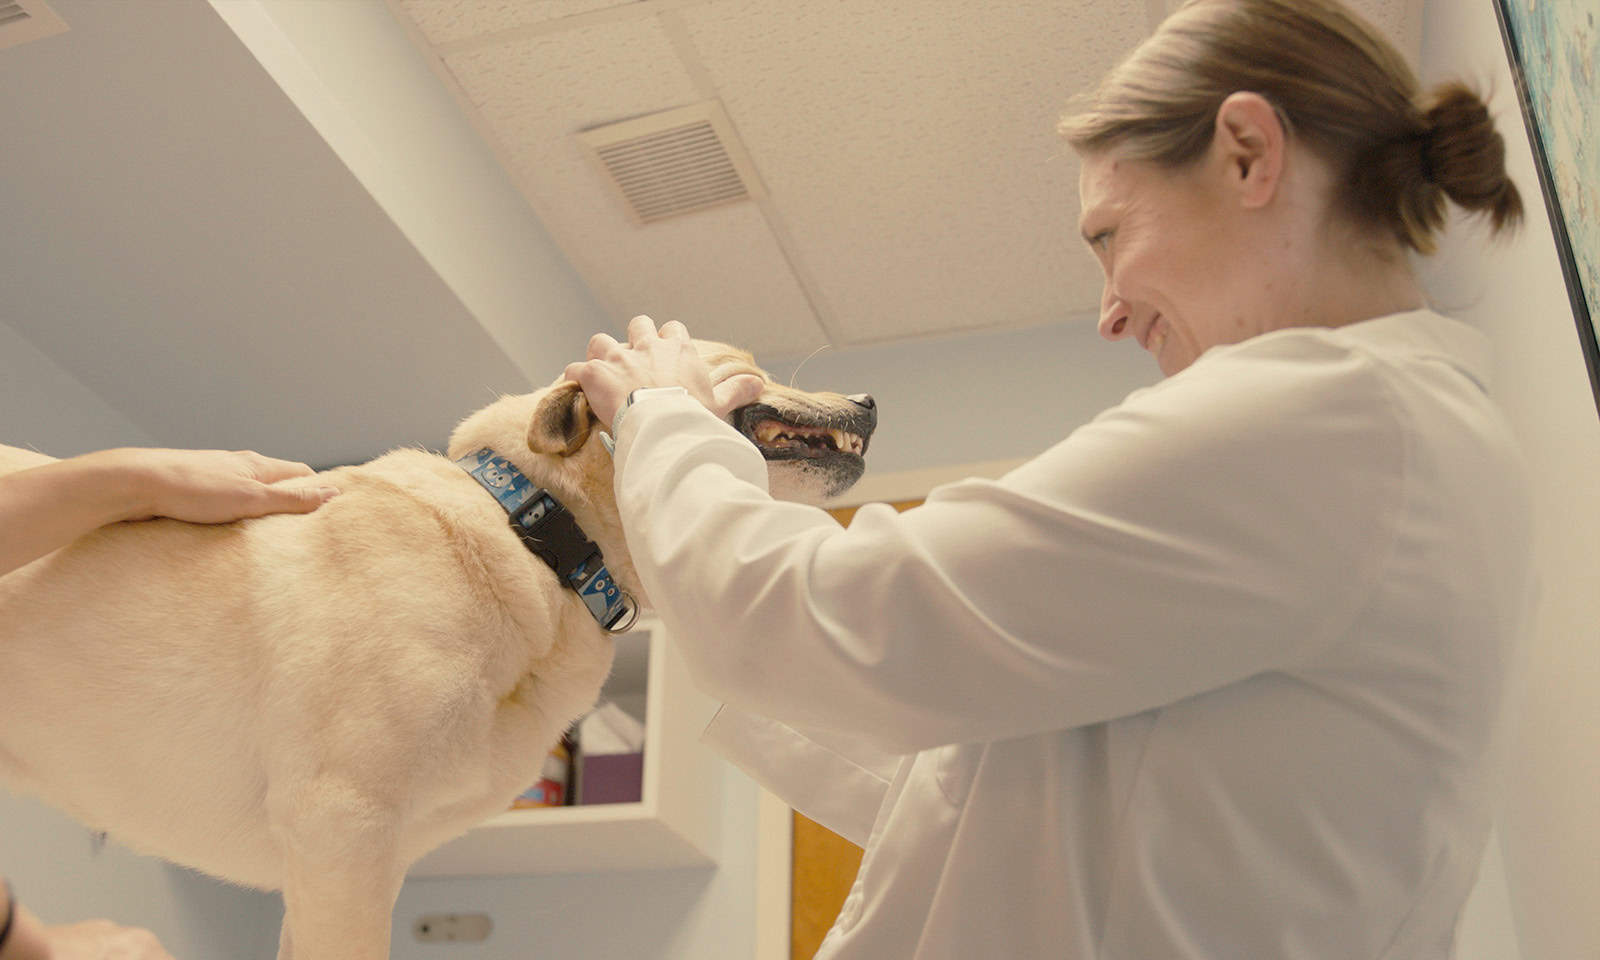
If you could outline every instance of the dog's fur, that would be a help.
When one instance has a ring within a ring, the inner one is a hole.
[[[282,890],[287,909],[278,956],[322,960],[387,957],[392,906],[410,863],[501,809],[537,778],[543,757],[564,729],[594,703],[611,666],[613,641],[511,530],[504,509],[452,460],[488,446],[566,504],[626,590],[644,597],[625,545],[612,492],[613,468],[576,385],[559,384],[533,394],[504,398],[461,422],[444,457],[406,448],[304,482],[336,485],[343,493],[315,512],[206,526],[163,520],[112,525],[0,578],[0,780],[40,797],[132,847],[249,887]],[[766,448],[774,493],[815,501],[848,486],[861,474],[860,457],[846,453],[801,458],[794,444]],[[789,390],[768,381],[760,415],[869,435],[876,419],[867,400]],[[716,379],[759,371],[747,353],[703,342]],[[0,475],[49,461],[39,454],[0,445]],[[754,416],[734,420],[754,440]]]

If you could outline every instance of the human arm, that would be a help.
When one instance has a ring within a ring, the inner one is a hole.
[[[0,476],[0,576],[33,561],[102,526],[121,521],[166,517],[198,523],[218,523],[279,512],[305,513],[315,509],[338,492],[335,488],[319,485],[279,485],[279,481],[312,476],[310,467],[249,452],[204,451],[128,448],[102,451],[48,463]]]
[[[0,879],[0,930],[6,931],[0,942],[0,960],[172,960],[152,933],[141,929],[124,927],[102,920],[48,927],[25,908],[16,903],[7,884]]]
[[[906,757],[876,749],[866,738],[834,732],[800,730],[768,717],[722,704],[700,739],[790,807],[855,844],[864,848],[888,790]]]
[[[1359,360],[1260,357],[1261,349],[1140,393],[1001,481],[969,481],[935,491],[924,505],[902,514],[869,504],[844,531],[817,508],[772,501],[764,491],[765,464],[748,442],[683,398],[654,401],[629,414],[617,440],[618,499],[635,566],[698,682],[717,698],[802,728],[858,731],[895,753],[962,741],[1002,739],[1138,713],[1291,664],[1337,633],[1368,594],[1390,536],[1403,468],[1403,440],[1373,372]]]

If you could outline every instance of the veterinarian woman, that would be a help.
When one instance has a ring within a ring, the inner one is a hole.
[[[617,416],[616,486],[629,545],[643,582],[701,685],[728,703],[709,734],[775,792],[866,849],[860,873],[818,957],[843,958],[1445,958],[1489,832],[1511,665],[1529,590],[1529,507],[1522,459],[1488,392],[1490,357],[1479,333],[1429,310],[1406,255],[1430,250],[1448,199],[1507,228],[1521,213],[1494,126],[1480,98],[1458,85],[1423,94],[1399,54],[1334,0],[1198,0],[1179,9],[1060,124],[1082,159],[1080,229],[1105,273],[1099,331],[1149,351],[1165,375],[1001,479],[951,484],[905,514],[869,505],[843,530],[818,509],[768,499],[762,457],[708,410],[750,400],[752,384],[728,382],[716,396],[680,325],[634,321],[626,347],[597,335],[587,362],[570,367],[602,421]],[[626,406],[636,388],[681,385],[688,397],[650,393]]]
[[[164,517],[202,523],[218,523],[279,512],[309,513],[338,492],[332,488],[285,488],[272,485],[277,481],[312,474],[310,467],[246,452],[126,449],[95,452],[0,477],[0,577],[109,523]],[[0,960],[172,960],[150,932],[99,921],[47,927],[20,905],[8,883],[0,879]]]

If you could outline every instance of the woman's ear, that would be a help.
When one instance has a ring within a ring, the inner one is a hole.
[[[528,445],[534,452],[569,456],[577,452],[588,439],[594,423],[586,397],[577,382],[563,381],[550,389],[536,405],[528,430]]]
[[[1284,165],[1288,134],[1284,122],[1271,102],[1257,93],[1243,91],[1230,94],[1218,108],[1212,148],[1225,176],[1225,185],[1235,192],[1247,208],[1258,208],[1270,202],[1280,184]]]

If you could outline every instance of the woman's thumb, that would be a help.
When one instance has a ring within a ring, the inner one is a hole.
[[[314,511],[341,492],[338,488],[330,486],[275,486],[269,486],[271,512],[300,513],[308,513]]]
[[[724,418],[733,411],[753,403],[759,398],[765,387],[765,381],[759,376],[745,374],[736,376],[713,386],[713,396],[716,406],[715,413]]]

